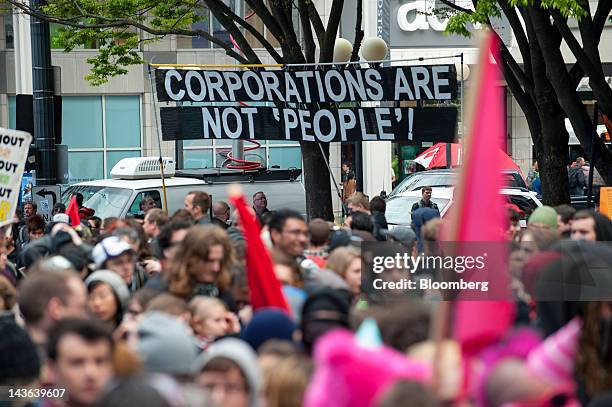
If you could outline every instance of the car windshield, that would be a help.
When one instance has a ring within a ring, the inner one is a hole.
[[[443,173],[435,173],[424,171],[426,172],[416,173],[411,177],[409,177],[402,181],[392,192],[391,196],[404,192],[419,190],[421,188],[425,186],[436,187],[447,187],[454,186],[457,180],[458,174],[449,172]]]
[[[83,206],[95,210],[94,215],[103,219],[110,217],[121,217],[122,212],[131,196],[132,190],[128,189],[97,186],[75,185],[68,188],[62,195],[62,200],[67,206],[73,194],[80,193],[83,195]]]
[[[393,190],[389,196],[394,196],[400,193],[418,190],[424,186],[437,187],[453,187],[457,182],[459,174],[458,172],[441,172],[424,171],[415,173],[405,179]],[[526,187],[525,183],[521,183],[512,173],[503,173],[504,181],[505,185],[509,187]]]
[[[389,224],[402,225],[407,225],[411,224],[411,210],[414,203],[419,201],[422,197],[418,196],[398,196],[388,200],[386,203],[386,207],[385,216]],[[436,203],[441,213],[443,210],[449,202],[449,199],[441,198],[431,198],[432,202]]]

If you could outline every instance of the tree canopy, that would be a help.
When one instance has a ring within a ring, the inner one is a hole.
[[[501,63],[508,87],[525,114],[536,151],[542,173],[545,202],[552,204],[569,202],[566,169],[568,136],[563,120],[568,117],[583,148],[588,154],[593,151],[592,161],[606,182],[612,184],[612,155],[599,137],[593,137],[592,120],[577,91],[577,86],[583,77],[587,76],[602,115],[607,119],[612,118],[612,90],[605,79],[598,47],[605,23],[612,9],[612,1],[600,0],[594,11],[587,0],[472,0],[473,9],[462,8],[450,0],[439,0],[449,8],[444,12],[450,15],[448,27],[448,32],[470,36],[465,24],[476,23],[491,24],[491,18],[505,17],[512,29],[521,59],[520,64],[502,40],[502,59]],[[561,51],[562,42],[566,42],[576,61],[566,61]],[[569,25],[573,21],[577,25],[579,37],[575,35]]]

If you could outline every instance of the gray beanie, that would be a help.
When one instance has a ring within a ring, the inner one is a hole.
[[[416,234],[411,227],[403,226],[396,226],[392,229],[382,233],[392,240],[395,241],[403,245],[407,248],[412,248],[416,240]]]
[[[193,369],[194,373],[199,374],[206,366],[210,361],[216,358],[223,358],[231,360],[238,365],[246,378],[250,399],[250,406],[253,407],[257,405],[258,396],[262,386],[261,379],[261,373],[257,361],[257,356],[251,347],[245,342],[239,339],[228,337],[213,343],[206,351],[200,354],[193,365]]]
[[[88,290],[92,284],[98,282],[103,282],[109,285],[119,300],[122,309],[124,312],[127,308],[130,297],[129,289],[123,279],[115,272],[108,270],[98,270],[91,274],[85,281]]]
[[[152,311],[144,314],[137,328],[138,339],[137,352],[142,359],[147,371],[151,372],[168,374],[174,376],[192,376],[192,365],[197,356],[197,345],[194,338],[190,334],[187,326],[176,317],[160,312]]]

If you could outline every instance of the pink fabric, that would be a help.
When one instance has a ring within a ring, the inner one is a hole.
[[[496,256],[489,256],[486,268],[488,272],[486,276],[490,286],[506,290],[510,282],[502,244],[508,220],[504,201],[499,193],[504,184],[502,173],[503,163],[498,152],[505,136],[505,118],[501,80],[501,74],[498,67],[491,62],[488,50],[499,61],[499,45],[495,37],[489,33],[486,45],[481,51],[480,64],[481,69],[480,76],[477,80],[477,103],[471,125],[471,132],[465,140],[465,155],[458,185],[455,190],[456,202],[453,206],[443,238],[448,241],[469,242],[501,242],[495,245],[497,251]],[[512,323],[514,316],[514,304],[509,301],[457,301],[455,307],[454,336],[461,343],[464,353],[473,355],[485,346],[501,337]],[[498,292],[490,296],[496,299],[509,298],[509,292]],[[471,246],[464,245],[462,252],[478,250],[476,245]]]
[[[489,346],[480,353],[479,358],[482,365],[482,371],[478,373],[475,383],[476,399],[476,405],[482,407],[491,407],[487,400],[486,393],[486,383],[489,377],[498,364],[508,358],[516,358],[525,360],[531,351],[541,344],[540,336],[535,332],[527,328],[521,328],[500,342]]]
[[[527,360],[527,364],[530,372],[540,379],[553,384],[558,384],[573,380],[574,363],[576,354],[581,327],[581,321],[578,317],[574,319],[545,340],[542,344],[531,352]]]
[[[511,297],[504,233],[508,222],[505,203],[498,191],[504,187],[504,163],[499,152],[505,137],[505,112],[500,68],[491,61],[501,61],[498,40],[489,32],[480,50],[479,67],[480,71],[475,80],[474,106],[468,134],[464,141],[464,154],[459,180],[454,192],[455,202],[442,233],[441,240],[453,242],[462,242],[458,247],[456,255],[478,256],[488,249],[493,248],[495,253],[487,258],[486,267],[478,275],[474,272],[470,273],[472,281],[488,281],[490,288],[489,292],[477,294],[479,301],[464,300],[469,296],[474,299],[473,292],[461,292],[454,304],[453,336],[460,343],[464,363],[470,364],[473,357],[485,347],[501,338],[513,323],[515,312],[515,307]],[[466,373],[459,400],[464,399],[470,386],[471,376]]]
[[[423,362],[413,360],[403,354],[387,347],[382,347],[373,349],[360,346],[350,332],[342,330],[337,330],[329,333],[320,339],[315,348],[314,358],[316,370],[305,395],[304,406],[309,407],[365,407],[370,406],[396,381],[400,379],[407,379],[422,382],[428,382],[431,377],[431,369],[429,365]]]

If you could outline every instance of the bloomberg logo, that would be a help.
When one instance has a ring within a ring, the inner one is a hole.
[[[416,0],[400,6],[397,13],[397,21],[400,29],[403,31],[413,32],[419,30],[428,30],[430,29],[441,32],[446,29],[448,22],[448,18],[439,18],[433,13],[436,8],[436,0]],[[480,28],[479,25],[475,26],[476,29]]]

